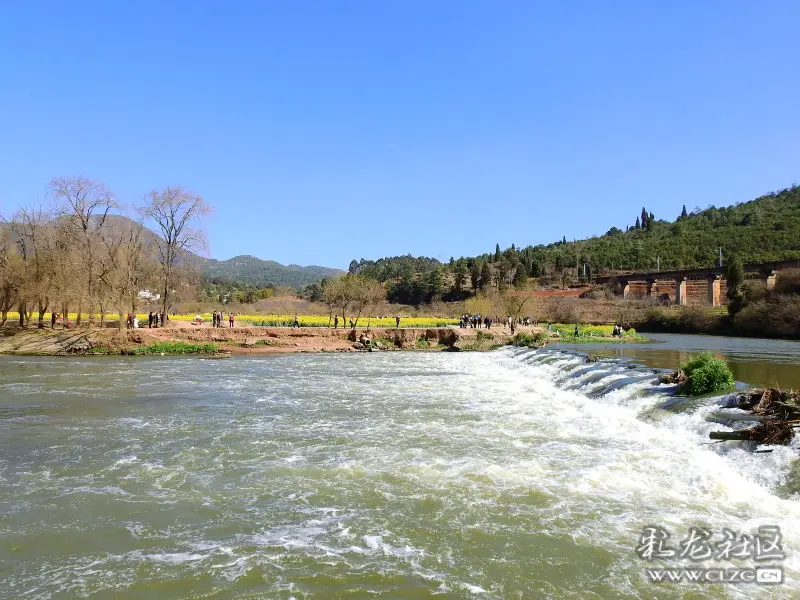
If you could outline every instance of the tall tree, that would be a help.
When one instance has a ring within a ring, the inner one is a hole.
[[[500,250],[499,243],[497,243],[496,246],[494,257],[494,261],[497,262],[500,260],[501,255]]]
[[[123,223],[117,231],[111,232],[104,237],[107,265],[102,271],[102,280],[109,292],[110,299],[115,303],[119,316],[118,328],[122,330],[125,322],[123,315],[126,309],[133,315],[136,311],[137,292],[144,287],[145,280],[152,271],[150,261],[144,246],[144,228],[141,222],[132,221]]]
[[[162,303],[162,311],[165,319],[169,321],[169,310],[178,269],[186,260],[190,252],[196,252],[204,250],[206,246],[205,232],[197,226],[200,219],[212,209],[201,197],[189,193],[178,187],[167,187],[161,191],[152,191],[147,197],[148,203],[143,210],[143,214],[154,221],[158,227],[163,239],[159,245],[159,261],[161,266],[163,286]]]
[[[482,291],[488,289],[491,284],[492,276],[491,270],[487,262],[483,262],[481,266],[480,279],[479,286]]]
[[[686,207],[686,205],[684,204],[681,212],[680,219],[684,219],[687,218],[688,214]]]
[[[442,274],[439,268],[437,268],[430,271],[425,278],[425,300],[429,302],[440,299],[442,294],[444,291],[444,284]]]
[[[119,207],[113,195],[103,184],[81,177],[62,177],[52,180],[51,187],[59,204],[59,211],[68,228],[68,233],[75,239],[75,245],[80,249],[79,263],[85,284],[84,293],[78,298],[78,313],[76,324],[81,323],[82,303],[84,297],[88,302],[90,328],[95,322],[95,307],[99,299],[99,286],[98,269],[101,264],[98,251],[101,244],[101,231],[111,210]]]
[[[481,272],[483,262],[479,260],[475,260],[472,264],[470,271],[470,280],[473,291],[477,292],[480,286]]]
[[[461,293],[465,282],[467,277],[467,271],[466,266],[462,260],[460,260],[455,263],[453,270],[453,291],[456,293]]]
[[[738,254],[732,254],[729,258],[725,269],[726,283],[726,294],[728,301],[728,314],[733,317],[745,307],[745,300],[741,290],[744,282],[744,271],[742,261]]]
[[[356,275],[357,276],[346,276],[350,279],[348,282],[351,292],[353,308],[356,314],[354,325],[358,326],[358,322],[363,312],[386,298],[385,291],[382,285],[378,282],[374,280]],[[369,317],[367,327],[370,327],[371,316]]]
[[[44,328],[44,313],[49,308],[54,270],[54,234],[56,229],[53,225],[52,216],[37,206],[22,208],[9,225],[15,235],[24,271],[22,292],[20,296],[20,325],[24,323],[28,301],[33,302],[38,311],[38,328]]]
[[[515,288],[520,289],[526,287],[527,283],[527,272],[524,265],[519,265],[516,269],[512,280],[512,284]]]
[[[0,231],[0,326],[5,325],[9,311],[17,300],[24,280],[23,273],[17,250],[10,229],[3,227]]]

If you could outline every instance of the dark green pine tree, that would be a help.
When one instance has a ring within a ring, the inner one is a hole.
[[[461,293],[464,284],[467,278],[467,270],[466,266],[463,261],[459,261],[455,264],[453,274],[453,291],[456,293]]]
[[[636,218],[635,229],[637,230],[641,229],[641,227],[640,218],[638,217]]]
[[[497,243],[496,246],[494,260],[495,262],[499,262],[500,258],[500,250],[499,243]]]
[[[744,273],[742,261],[738,255],[734,254],[729,257],[725,270],[726,282],[726,295],[728,299],[728,314],[733,317],[745,307],[745,300],[741,290],[742,285],[744,282]]]
[[[527,273],[524,265],[520,264],[516,269],[512,280],[512,284],[515,288],[520,289],[524,288],[524,287],[527,282]]]
[[[687,218],[688,215],[687,210],[685,204],[684,204],[682,208],[682,213],[681,211],[680,219],[684,219]]]
[[[470,279],[473,290],[477,291],[480,286],[480,282],[482,265],[482,261],[475,261],[472,266],[470,270]]]
[[[479,286],[481,290],[486,290],[491,284],[492,277],[491,270],[488,263],[483,262],[480,274],[480,281]]]
[[[642,209],[641,216],[641,220],[640,224],[641,228],[645,228],[647,226],[648,218],[648,213],[645,208],[644,206]]]

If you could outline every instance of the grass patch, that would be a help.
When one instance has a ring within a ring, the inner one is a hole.
[[[134,349],[132,353],[136,355],[159,355],[163,354],[168,355],[207,354],[215,354],[219,352],[219,346],[213,343],[199,344],[180,342],[164,341],[166,342],[158,342],[147,346]]]
[[[578,337],[575,336],[575,324],[563,324],[559,323],[551,325],[552,331],[556,332],[560,341],[567,343],[584,344],[611,343],[637,343],[649,342],[649,339],[639,334],[632,327],[623,331],[620,337],[613,337],[613,325],[578,325]]]
[[[416,348],[421,349],[427,349],[431,347],[431,345],[429,341],[423,336],[422,336],[417,339],[416,344]]]
[[[546,343],[547,336],[541,333],[532,334],[520,332],[509,340],[509,344],[526,347],[537,348],[543,347]]]

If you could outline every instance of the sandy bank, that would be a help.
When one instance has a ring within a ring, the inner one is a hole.
[[[350,352],[364,350],[359,341],[364,335],[376,342],[381,350],[427,350],[466,349],[477,350],[488,349],[505,343],[509,336],[502,330],[496,331],[450,328],[381,328],[375,329],[281,328],[243,326],[216,328],[177,323],[166,328],[125,330],[121,332],[116,329],[45,329],[6,327],[0,330],[0,353],[39,355],[123,354],[161,342],[181,342],[189,344],[216,344],[223,353],[238,354],[257,354],[307,352]]]

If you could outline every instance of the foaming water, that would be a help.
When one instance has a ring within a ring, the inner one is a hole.
[[[617,361],[587,363],[585,357],[571,352],[507,349],[492,353],[434,354],[304,355],[207,361],[196,359],[0,359],[4,393],[0,416],[0,598],[429,598],[657,598],[796,597],[800,592],[800,508],[791,484],[797,449],[784,446],[762,455],[741,444],[708,445],[708,431],[731,425],[743,415],[716,396],[687,402],[674,398],[672,386],[658,385],[656,371]],[[691,526],[752,532],[760,525],[780,525],[784,536],[786,585],[652,585],[644,576],[645,563],[634,552],[645,525],[661,525],[681,535]]]

